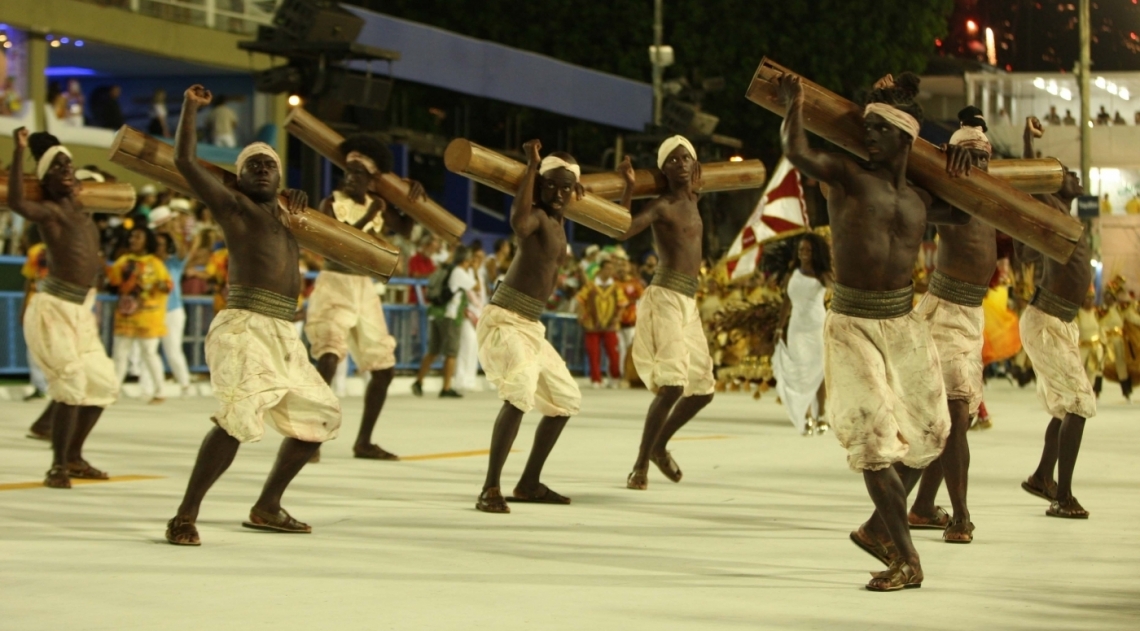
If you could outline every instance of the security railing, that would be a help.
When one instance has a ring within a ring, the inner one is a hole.
[[[119,8],[142,14],[185,24],[213,28],[233,33],[255,35],[258,26],[271,24],[274,13],[282,0],[83,0],[91,3],[109,7]]]
[[[397,340],[397,370],[416,370],[427,351],[428,315],[422,299],[419,304],[384,304],[384,311],[390,332]],[[27,352],[20,320],[23,306],[23,291],[0,291],[0,375],[28,374]],[[183,301],[187,316],[183,347],[192,372],[207,373],[204,348],[206,334],[214,314],[212,296],[184,296]],[[547,338],[575,373],[585,373],[586,366],[581,329],[575,316],[561,313],[545,313],[542,318],[547,330]],[[112,346],[114,312],[117,302],[116,295],[99,294],[96,312],[102,341],[109,352]],[[390,285],[409,285],[412,290],[421,293],[426,280],[392,279]]]

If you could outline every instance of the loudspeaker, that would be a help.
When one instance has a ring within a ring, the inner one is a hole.
[[[310,42],[333,43],[337,42],[350,43],[355,41],[365,23],[363,19],[339,7],[336,3],[325,0],[286,0],[276,11],[273,22],[278,40],[288,40]]]
[[[694,105],[674,99],[666,99],[662,109],[662,124],[675,132],[683,135],[704,136],[711,135],[719,123],[719,118],[701,111]]]
[[[260,92],[270,93],[293,92],[300,92],[305,85],[304,73],[297,67],[289,65],[272,68],[254,73],[253,77],[255,84],[255,89]]]
[[[323,99],[331,99],[344,105],[377,110],[382,110],[386,109],[391,93],[393,82],[385,78],[349,72],[344,70],[330,70],[326,73],[324,89],[318,95]]]

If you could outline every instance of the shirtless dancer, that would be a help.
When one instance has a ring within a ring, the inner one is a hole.
[[[701,171],[694,146],[682,136],[672,136],[658,148],[658,165],[668,181],[668,192],[646,204],[633,215],[630,228],[619,240],[625,240],[651,227],[660,262],[651,284],[645,291],[639,304],[632,353],[638,374],[655,397],[648,410],[637,458],[627,479],[627,489],[646,490],[648,465],[651,460],[667,478],[674,482],[682,480],[682,471],[666,448],[673,435],[712,401],[715,384],[712,361],[695,300],[702,258],[701,241],[703,226],[697,205]],[[634,178],[633,166],[628,158],[618,167],[626,182],[622,202],[627,209],[631,207]]]
[[[71,479],[107,479],[108,475],[87,463],[81,455],[84,443],[105,408],[117,399],[118,387],[113,365],[101,341],[93,309],[96,293],[94,285],[105,264],[99,253],[99,231],[91,215],[82,208],[75,195],[79,187],[70,153],[55,137],[45,133],[29,134],[25,127],[14,131],[15,150],[9,172],[8,207],[28,220],[38,224],[48,252],[49,275],[41,281],[25,312],[23,324],[28,348],[48,379],[51,419],[52,464],[43,485],[53,488],[71,488]],[[43,189],[43,201],[33,202],[25,198],[22,167],[26,150],[30,147],[37,162],[36,173]]]
[[[916,313],[928,322],[939,356],[949,406],[951,429],[943,454],[925,470],[908,518],[911,528],[943,529],[943,539],[950,543],[971,543],[974,528],[966,502],[970,457],[967,435],[971,419],[978,414],[983,392],[982,359],[984,316],[982,307],[997,261],[996,230],[987,224],[974,219],[963,225],[940,225],[937,267],[931,278],[929,290],[916,308]],[[971,167],[987,172],[992,148],[985,134],[987,127],[979,109],[971,106],[959,112],[961,128],[954,133],[947,148],[947,170],[951,176],[968,175]],[[934,503],[944,475],[954,513],[952,518]]]
[[[833,300],[825,324],[825,368],[832,425],[841,444],[847,449],[849,467],[861,472],[877,511],[869,521],[851,534],[852,541],[890,566],[887,571],[875,574],[866,587],[874,592],[920,587],[924,576],[908,528],[906,498],[924,468],[940,456],[949,432],[950,419],[938,355],[928,327],[913,310],[912,270],[928,220],[936,220],[921,196],[906,183],[906,168],[911,146],[918,136],[921,109],[915,102],[919,79],[907,72],[895,82],[888,77],[876,84],[864,112],[867,163],[810,148],[803,126],[803,88],[798,76],[786,75],[779,78],[779,95],[788,106],[781,139],[786,157],[806,175],[830,185],[828,201],[836,275]]]
[[[340,363],[350,351],[359,370],[371,372],[365,396],[361,425],[353,450],[354,457],[379,460],[399,460],[397,456],[372,443],[372,433],[383,407],[394,373],[396,340],[389,333],[381,303],[371,278],[358,274],[331,260],[325,260],[324,270],[319,274],[309,301],[304,331],[310,342],[310,351],[325,382],[330,384]],[[392,159],[389,149],[380,141],[366,135],[346,139],[339,148],[347,163],[342,187],[321,203],[320,210],[327,215],[361,230],[371,227],[378,232],[383,224],[382,213],[387,206],[382,199],[368,197],[368,188],[374,174],[391,171]],[[425,196],[422,184],[410,182],[412,199]],[[319,447],[312,460],[319,461]]]
[[[293,533],[310,533],[310,527],[292,518],[280,505],[282,493],[322,442],[336,438],[341,419],[338,399],[311,364],[293,322],[301,281],[298,262],[298,243],[285,225],[284,213],[303,213],[307,201],[303,191],[287,191],[288,209],[282,208],[277,196],[282,174],[279,156],[267,145],[257,142],[246,147],[238,157],[236,187],[230,188],[197,161],[197,111],[212,102],[211,92],[196,84],[186,91],[175,143],[176,167],[219,222],[230,250],[228,305],[214,317],[205,343],[213,391],[222,404],[201,447],[182,504],[167,526],[166,539],[174,545],[201,545],[195,524],[204,495],[231,464],[241,443],[261,440],[266,419],[285,437],[271,473],[244,526],[255,529]]]
[[[1021,486],[1024,490],[1051,502],[1046,514],[1053,517],[1087,519],[1089,514],[1072,495],[1072,478],[1086,420],[1096,415],[1096,399],[1080,356],[1079,329],[1074,321],[1091,282],[1089,235],[1087,229],[1068,263],[1062,264],[1044,256],[1044,276],[1030,304],[1021,315],[1020,330],[1022,342],[1036,374],[1038,396],[1052,417],[1046,432],[1044,449],[1038,468]],[[1073,201],[1081,192],[1079,178],[1067,170],[1062,187],[1058,194],[1034,196],[1068,216]],[[1042,134],[1044,130],[1039,120],[1032,117],[1027,120],[1024,136],[1024,156],[1033,157],[1033,138]],[[1056,466],[1058,475],[1055,483],[1052,477]],[[1028,249],[1021,247],[1018,253],[1027,253]]]
[[[479,358],[489,382],[495,385],[504,403],[493,428],[488,472],[475,508],[490,513],[511,512],[500,490],[500,475],[525,413],[536,407],[543,415],[535,435],[531,454],[510,501],[568,505],[571,499],[558,494],[540,482],[542,467],[569,418],[580,410],[581,392],[565,363],[546,338],[540,319],[546,301],[555,287],[558,271],[567,249],[562,215],[572,196],[581,196],[580,168],[570,155],[558,151],[540,160],[541,142],[533,139],[522,146],[529,162],[512,207],[510,221],[520,246],[506,274],[480,318],[477,328]]]

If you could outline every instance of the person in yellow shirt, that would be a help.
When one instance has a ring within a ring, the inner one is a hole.
[[[1100,215],[1111,215],[1113,211],[1112,205],[1109,199],[1109,194],[1104,194],[1103,198],[1100,203]]]
[[[157,245],[157,239],[153,232],[141,225],[131,229],[128,241],[128,253],[120,257],[107,271],[108,283],[117,287],[119,299],[114,318],[114,339],[112,355],[119,384],[125,379],[132,348],[138,346],[145,368],[150,374],[154,388],[150,402],[154,404],[163,402],[162,390],[165,374],[158,352],[159,342],[166,333],[165,315],[168,298],[173,286],[169,273],[163,262],[154,255]]]
[[[213,284],[214,290],[213,306],[215,314],[225,309],[227,303],[228,281],[228,248],[222,247],[211,254],[205,268],[206,277]]]
[[[1131,198],[1126,204],[1125,209],[1127,214],[1132,215],[1140,214],[1140,192]]]
[[[623,286],[614,279],[615,262],[607,257],[601,261],[595,276],[577,295],[579,321],[584,332],[584,341],[589,361],[591,382],[594,388],[602,387],[601,359],[600,354],[603,344],[608,357],[611,387],[617,387],[621,378],[621,363],[619,357],[617,333],[627,301]]]
[[[23,306],[25,310],[36,290],[36,283],[48,276],[47,254],[46,247],[40,238],[37,224],[30,224],[25,237],[28,244],[25,254],[26,260],[21,270],[22,276],[26,279]],[[43,372],[35,362],[30,350],[27,355],[30,376],[30,380],[34,388],[34,392],[26,397],[25,401],[37,398],[43,398],[47,390],[47,382]],[[23,323],[23,312],[21,312],[19,321]],[[49,420],[47,427],[51,428]]]

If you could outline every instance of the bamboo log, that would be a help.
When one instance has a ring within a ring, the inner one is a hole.
[[[463,221],[430,199],[413,200],[408,196],[409,185],[393,173],[376,173],[373,178],[370,190],[403,211],[438,237],[452,244],[458,244],[467,226]],[[339,147],[345,138],[301,107],[294,107],[285,120],[286,130],[321,155],[343,169],[345,165]]]
[[[766,171],[762,162],[758,160],[747,160],[738,162],[723,162],[702,164],[700,193],[706,193],[739,190],[762,187],[765,183]],[[580,181],[587,190],[606,200],[620,200],[624,189],[624,180],[618,172],[584,174]],[[665,177],[659,169],[636,169],[635,175],[634,198],[656,197],[665,193],[668,189]]]
[[[1065,169],[1059,160],[1052,158],[990,160],[988,173],[992,176],[1007,183],[1014,188],[1028,194],[1053,194],[1060,190],[1064,179]]]
[[[136,194],[134,187],[128,183],[109,183],[90,181],[83,181],[76,196],[84,210],[94,213],[114,214],[121,215],[129,213],[135,206]],[[25,197],[31,201],[43,201],[43,192],[40,182],[33,176],[23,177]],[[6,204],[8,189],[8,176],[0,176],[0,205]]]
[[[458,138],[449,143],[444,155],[445,165],[451,171],[510,195],[515,195],[526,172],[526,165],[462,138]],[[630,213],[620,206],[588,191],[582,199],[572,199],[565,209],[566,218],[615,238],[620,238],[629,228],[631,221]]]
[[[1055,260],[1066,262],[1072,254],[1084,230],[1080,222],[1054,209],[984,172],[972,172],[970,177],[950,178],[945,171],[945,156],[937,147],[920,138],[913,144],[908,162],[908,177],[920,186],[954,206],[963,210]],[[862,111],[857,105],[803,78],[804,103],[803,114],[805,128],[863,159],[868,158],[863,143],[864,133]],[[781,74],[795,74],[766,58],[761,63],[745,96],[750,100],[782,117],[787,109],[779,99],[776,81]]]
[[[297,215],[284,212],[288,228],[300,246],[348,267],[358,273],[377,276],[385,280],[391,277],[399,261],[399,250],[390,244],[310,208]],[[174,162],[174,147],[128,126],[123,126],[117,134],[111,147],[110,160],[115,163],[189,196],[197,198],[197,194],[177,169]],[[200,164],[212,172],[227,186],[234,188],[237,178],[233,173],[201,160]],[[279,204],[285,205],[284,196],[279,196]]]

